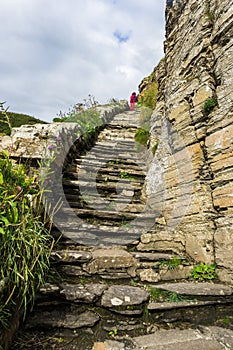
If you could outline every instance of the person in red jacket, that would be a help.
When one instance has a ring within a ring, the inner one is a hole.
[[[135,104],[137,101],[137,99],[136,92],[133,92],[130,97],[130,110],[134,110],[135,106]]]

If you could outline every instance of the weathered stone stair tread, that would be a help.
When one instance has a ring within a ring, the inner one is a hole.
[[[103,204],[103,199],[101,196],[100,198],[98,194],[93,194],[90,199],[88,196],[86,199],[85,195],[80,194],[82,193],[73,194],[75,193],[69,193],[66,188],[64,192],[65,192],[67,200],[68,200],[71,207],[76,204],[82,206],[82,204],[77,202],[79,201],[81,202],[86,200],[90,206],[94,206],[99,204]],[[104,198],[104,205],[107,207],[113,202],[114,205],[121,205],[126,204],[129,206],[133,205],[134,206],[138,206],[136,207],[140,208],[144,207],[144,204],[139,200],[135,198],[133,198],[129,203],[129,199],[124,197],[125,196],[120,196],[116,194],[117,195],[111,195],[111,197],[109,198]],[[107,199],[110,202],[106,202]]]
[[[101,231],[105,231],[109,233],[117,233],[121,230],[127,234],[130,232],[139,234],[146,231],[148,228],[148,223],[152,225],[154,222],[154,218],[148,218],[144,216],[139,217],[141,216],[137,215],[135,220],[129,221],[122,219],[122,224],[120,221],[118,226],[116,221],[115,225],[114,223],[108,220],[103,220],[98,223],[94,222],[95,223],[90,223],[86,220],[79,218],[76,223],[72,217],[69,222],[69,220],[63,223],[61,222],[59,226],[63,231],[75,232],[79,233],[81,231],[97,232]],[[65,213],[64,216],[65,218]]]
[[[233,348],[233,331],[224,328],[211,326],[213,327],[200,327],[193,329],[188,329],[184,330],[179,328],[172,330],[161,330],[148,335],[144,335],[132,338],[122,338],[118,341],[108,340],[104,342],[98,342],[94,343],[92,350],[198,350],[229,350]],[[130,342],[130,345],[126,345]]]
[[[92,156],[90,155],[97,156],[103,155],[107,157],[109,157],[109,155],[117,157],[116,156],[120,153],[129,152],[133,154],[131,155],[139,155],[138,151],[135,148],[133,143],[127,142],[127,144],[116,143],[116,145],[113,141],[112,143],[107,146],[109,147],[98,146],[100,145],[93,147],[88,153],[87,151],[86,156]],[[82,159],[85,156],[81,156]]]
[[[117,157],[102,158],[98,157],[99,158],[92,157],[91,159],[91,156],[87,158],[89,159],[83,158],[75,158],[73,161],[73,163],[78,165],[83,166],[83,165],[88,166],[91,164],[94,166],[99,165],[105,166],[106,165],[108,161],[116,159],[121,159],[121,163],[122,165],[124,164],[128,166],[133,166],[137,165],[141,169],[145,169],[145,161],[141,160],[137,158],[133,158],[131,154],[129,158],[128,158],[121,153],[122,154],[118,154]]]
[[[121,179],[122,170],[117,169],[114,171],[113,169],[112,171],[108,169],[102,169],[98,172],[98,176],[96,180],[97,182],[106,180],[107,181],[112,182],[116,182],[125,180],[125,182],[129,181],[134,182],[138,182],[143,183],[144,181],[144,177],[143,179],[142,174],[140,171],[130,170],[127,171],[127,174],[124,175],[124,172],[122,176],[126,176],[122,178]],[[69,176],[69,179],[80,179],[80,176],[84,181],[88,181],[89,175],[85,168],[80,170],[79,173],[74,172],[70,172],[66,173],[66,176]],[[105,175],[110,174],[107,176]]]
[[[110,203],[109,205],[100,201],[97,200],[90,202],[85,206],[75,201],[73,203],[69,198],[69,204],[72,209],[96,210],[107,212],[106,211],[120,212],[118,211],[125,211],[138,214],[142,212],[144,208],[144,205],[140,204],[137,205],[137,206],[133,203],[129,203],[126,201],[118,201],[118,203],[114,203],[114,205]]]
[[[162,289],[172,292],[185,295],[214,296],[229,296],[233,294],[233,288],[229,286],[222,284],[213,283],[207,282],[198,283],[190,282],[184,282],[180,283],[168,283],[164,284],[156,285],[156,287]]]
[[[201,300],[186,301],[172,302],[152,302],[148,304],[148,310],[151,311],[157,311],[170,310],[182,308],[186,308],[203,307],[210,305],[221,304],[225,304],[229,303],[229,300],[227,299],[223,299],[225,300],[205,300],[207,301]]]
[[[134,213],[128,211],[126,212],[119,212],[107,210],[103,210],[89,209],[73,209],[74,213],[81,217],[93,217],[106,219],[113,220],[122,220],[123,216],[126,219],[132,220],[135,219],[135,214],[132,214]]]
[[[110,164],[106,163],[100,168],[99,172],[101,173],[110,172],[114,173],[118,173],[125,170],[133,172],[137,174],[138,173],[144,178],[146,174],[145,173],[145,166],[142,167],[136,164],[129,164],[125,159],[124,163],[123,161],[118,164]],[[65,174],[82,171],[88,171],[92,169],[93,169],[93,165],[91,162],[85,161],[86,162],[82,162],[82,164],[76,166],[68,171],[65,172]]]
[[[82,167],[86,166],[90,164],[96,165],[96,164],[104,166],[110,161],[116,159],[123,159],[122,163],[123,163],[129,166],[132,165],[145,166],[145,163],[135,156],[130,152],[126,153],[121,152],[121,153],[114,154],[114,153],[108,156],[107,154],[101,153],[101,155],[89,154],[88,157],[82,158],[76,158],[76,162],[80,164],[81,164]]]
[[[159,331],[149,335],[133,338],[135,347],[135,350],[145,349],[148,350],[203,350],[224,350],[233,348],[233,331],[227,330],[223,328],[217,327],[200,327],[200,329],[195,329],[179,330],[179,329],[163,331]],[[110,347],[105,347],[104,350],[110,350]]]
[[[88,228],[88,229],[84,227],[77,230],[64,227],[62,233],[62,237],[67,239],[67,238],[75,242],[80,243],[86,239],[87,243],[89,241],[90,246],[95,245],[100,243],[99,238],[103,244],[102,240],[105,239],[107,241],[111,240],[112,244],[114,244],[114,240],[116,240],[116,244],[124,245],[130,242],[135,241],[135,239],[140,237],[140,233],[138,229],[124,228],[118,227],[114,227],[114,231],[110,226],[105,226],[105,229],[101,228]],[[58,231],[54,230],[52,233],[54,237],[59,237],[60,235]]]
[[[69,181],[68,179],[63,181],[63,186],[66,187],[74,186],[75,187],[85,186],[87,188],[91,188],[95,189],[97,188],[102,189],[114,190],[116,189],[116,185],[113,183],[98,183],[94,181],[86,181],[74,180],[70,179]],[[141,190],[141,186],[140,183],[134,182],[132,182],[131,186],[134,187],[134,190]],[[125,183],[126,185],[129,181],[129,178],[127,182],[126,180]],[[122,181],[128,179],[121,179]],[[129,188],[129,192],[131,190],[130,186]]]
[[[85,208],[75,201],[76,202],[73,202],[69,201],[69,204],[72,209],[75,209],[79,211],[75,214],[86,214],[91,213],[91,211],[96,215],[96,211],[98,211],[102,213],[106,213],[106,212],[115,214],[117,213],[121,213],[119,214],[124,215],[124,212],[130,213],[133,214],[133,213],[138,214],[142,212],[144,208],[144,205],[140,204],[136,205],[132,203],[123,202],[118,202],[115,210],[114,207],[116,205],[111,205],[111,210],[109,205],[103,204],[102,201],[97,202],[99,201],[95,200],[97,201],[92,201],[92,203],[88,206],[90,207]],[[101,215],[102,214],[97,214],[97,215]]]

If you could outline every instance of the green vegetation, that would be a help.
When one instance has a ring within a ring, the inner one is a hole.
[[[231,321],[229,317],[230,316],[225,316],[223,319],[223,323],[226,327],[227,326],[231,325]]]
[[[74,122],[78,123],[81,127],[84,133],[94,133],[97,127],[102,125],[102,120],[100,117],[100,113],[97,108],[99,104],[95,99],[95,97],[89,94],[87,98],[83,99],[83,102],[77,103],[73,106],[70,109],[67,113],[60,112],[57,117],[53,119],[53,122]],[[111,103],[102,106],[109,106],[113,104],[117,105],[121,105],[121,103],[115,99],[111,99]]]
[[[194,300],[191,300],[182,295],[180,295],[176,293],[155,288],[151,286],[148,286],[148,289],[150,293],[152,302],[153,301],[162,302],[189,302]]]
[[[206,0],[205,5],[205,15],[207,20],[211,23],[213,23],[214,19],[215,21],[215,16],[213,12],[211,12],[210,7],[210,0]]]
[[[149,131],[145,129],[141,128],[139,128],[136,132],[134,137],[135,141],[141,145],[146,146],[149,138]]]
[[[158,84],[156,81],[152,81],[152,75],[151,77],[150,75],[149,80],[151,80],[146,88],[143,90],[141,96],[140,94],[139,104],[143,106],[148,107],[151,111],[155,108],[157,100],[158,88]]]
[[[47,124],[47,123],[31,116],[24,114],[17,113],[11,112],[4,108],[4,103],[0,103],[0,134],[4,134],[9,135],[11,134],[12,127],[19,127],[22,125],[28,124],[31,125],[39,123]]]
[[[181,265],[182,265],[183,261],[183,260],[179,258],[174,257],[169,260],[163,260],[160,262],[160,266],[164,266],[171,270],[173,270],[177,268]]]
[[[24,165],[14,165],[5,151],[2,151],[0,155],[0,257],[0,280],[5,281],[4,296],[0,296],[0,322],[2,326],[6,325],[11,311],[23,307],[25,315],[29,305],[32,305],[37,288],[44,282],[46,273],[49,267],[49,258],[53,242],[50,235],[50,221],[43,212],[42,199],[42,194],[34,177],[30,177],[26,175]]]
[[[119,174],[119,177],[123,179],[134,179],[136,178],[132,175],[128,174],[129,173],[125,171],[121,171]]]
[[[110,160],[106,163],[112,165],[113,165],[121,163],[119,162],[121,161],[117,159],[115,160]]]
[[[209,281],[214,279],[217,278],[216,265],[217,264],[210,264],[200,263],[200,264],[195,266],[191,272],[191,277],[194,279],[202,282],[203,281]]]
[[[209,98],[204,102],[203,107],[203,112],[206,114],[204,115],[209,115],[210,113],[217,104],[217,100],[214,98]]]
[[[159,144],[159,141],[158,141],[152,146],[151,151],[154,156],[156,152]]]
[[[77,103],[66,113],[62,113],[61,110],[58,116],[59,117],[53,119],[54,122],[75,122],[79,124],[84,132],[90,133],[94,132],[96,127],[102,125],[102,121],[100,117],[100,113],[96,108],[98,104],[98,103],[93,96],[89,94],[87,98],[83,99],[83,102],[79,103]]]
[[[114,337],[115,336],[118,334],[118,330],[116,329],[113,330],[108,332],[109,335]]]

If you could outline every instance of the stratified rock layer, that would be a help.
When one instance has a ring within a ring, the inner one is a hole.
[[[151,207],[158,209],[163,223],[149,233],[142,236],[140,250],[168,250],[187,253],[197,261],[214,262],[218,265],[220,278],[224,281],[232,283],[233,279],[232,261],[233,257],[232,247],[233,243],[233,159],[232,155],[233,147],[232,139],[233,129],[233,108],[232,79],[233,75],[232,56],[233,51],[232,40],[233,34],[231,1],[225,0],[201,1],[191,0],[187,1],[174,1],[166,8],[166,28],[165,57],[154,72],[154,78],[159,82],[159,90],[157,106],[152,115],[150,149],[156,142],[160,144],[150,164],[147,179],[147,191],[150,198]],[[214,105],[208,109],[206,100]],[[139,87],[142,91],[145,87],[145,81]]]

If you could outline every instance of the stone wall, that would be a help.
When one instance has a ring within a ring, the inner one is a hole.
[[[21,159],[40,160],[49,157],[53,157],[55,152],[60,154],[60,159],[64,159],[76,141],[84,137],[84,133],[80,125],[76,123],[66,122],[56,122],[58,123],[45,124],[23,125],[18,128],[13,128],[11,136],[0,136],[0,149],[7,150],[12,158]],[[97,106],[97,110],[100,114],[100,118],[102,121],[102,126],[106,124],[111,120],[113,116],[129,108],[127,101],[121,101],[121,104],[112,104],[104,106]]]
[[[152,231],[142,236],[140,248],[146,250],[167,250],[169,247],[176,252],[187,253],[197,261],[203,261],[207,263],[216,262],[219,269],[219,275],[222,280],[233,283],[232,252],[233,238],[233,159],[232,154],[233,146],[232,139],[233,129],[232,96],[233,73],[232,58],[233,48],[232,44],[233,30],[232,20],[233,16],[231,0],[215,0],[198,2],[194,0],[168,1],[166,12],[166,27],[165,58],[153,72],[159,84],[159,92],[157,106],[152,115],[150,149],[159,140],[159,146],[150,164],[147,179],[147,191],[149,195],[151,206],[160,211],[160,216],[157,220],[158,224]],[[216,106],[208,111],[203,109],[208,97],[217,102]],[[140,84],[139,89],[145,88],[145,84]]]

